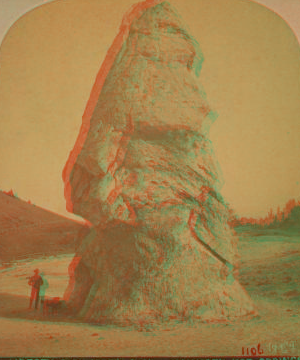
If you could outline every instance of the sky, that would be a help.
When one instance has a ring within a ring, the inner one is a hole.
[[[55,0],[0,0],[0,43],[11,25],[23,15],[27,12],[40,5],[54,1]],[[265,6],[275,12],[284,19],[295,33],[300,42],[300,1],[294,0],[257,0],[255,2]],[[118,1],[116,0],[110,0],[113,1]]]
[[[252,216],[265,216],[270,207],[283,206],[292,197],[298,198],[300,194],[299,139],[300,128],[298,116],[300,109],[299,101],[300,87],[299,67],[300,60],[298,44],[293,32],[300,42],[300,1],[290,0],[261,0],[254,3],[249,0],[170,0],[188,24],[191,32],[200,43],[205,59],[200,79],[204,86],[210,105],[218,111],[219,117],[211,130],[210,136],[223,173],[224,183],[222,193],[239,215]],[[0,189],[7,190],[13,189],[19,197],[55,212],[71,217],[65,210],[61,172],[76,139],[81,123],[81,118],[97,73],[108,49],[117,33],[123,15],[136,0],[61,0],[51,1],[29,0],[0,0],[0,125]],[[263,4],[281,17],[285,22],[266,9],[256,4]]]

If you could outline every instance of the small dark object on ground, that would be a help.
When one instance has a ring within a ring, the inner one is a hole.
[[[55,297],[51,298],[45,298],[41,300],[43,310],[43,314],[46,315],[56,315],[61,311],[65,309],[66,309],[66,302],[58,297]]]

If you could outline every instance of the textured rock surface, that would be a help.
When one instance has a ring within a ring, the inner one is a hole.
[[[209,127],[216,116],[210,109],[198,79],[203,58],[198,44],[188,33],[176,11],[166,2],[149,1],[138,5],[125,16],[120,31],[98,75],[91,97],[98,99],[94,106],[88,105],[80,134],[64,170],[65,191],[68,209],[90,221],[94,226],[79,248],[71,268],[71,278],[68,296],[70,303],[78,313],[88,321],[132,323],[143,321],[160,321],[173,318],[178,319],[195,318],[212,321],[238,317],[255,313],[251,300],[234,277],[233,269],[236,264],[236,239],[227,224],[228,210],[220,194],[220,176],[208,134]]]

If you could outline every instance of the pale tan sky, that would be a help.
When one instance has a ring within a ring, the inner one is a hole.
[[[247,0],[169,0],[179,12],[200,44],[205,60],[200,78],[207,92],[209,103],[219,112],[219,117],[211,129],[211,138],[224,175],[225,183],[222,193],[239,214],[256,216],[265,214],[270,207],[282,206],[290,197],[299,197],[300,191],[299,141],[300,123],[299,119],[300,107],[300,53],[298,44],[291,30],[280,18],[264,8]],[[0,188],[4,190],[14,189],[21,198],[30,199],[36,204],[62,214],[66,215],[61,172],[78,133],[83,112],[96,75],[107,51],[117,33],[123,14],[135,0],[57,0],[32,11],[17,21],[7,34],[0,49]],[[0,0],[0,41],[10,24],[25,12],[43,2],[36,0]],[[300,3],[292,0],[261,0],[288,21],[300,38]]]

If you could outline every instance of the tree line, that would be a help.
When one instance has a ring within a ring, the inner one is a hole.
[[[270,209],[268,213],[265,217],[256,218],[250,217],[240,217],[233,211],[235,210],[230,209],[230,214],[229,223],[231,227],[235,227],[249,225],[253,225],[259,227],[270,227],[293,226],[300,226],[300,202],[294,199],[290,199],[285,205],[282,209],[278,206],[276,210]]]

